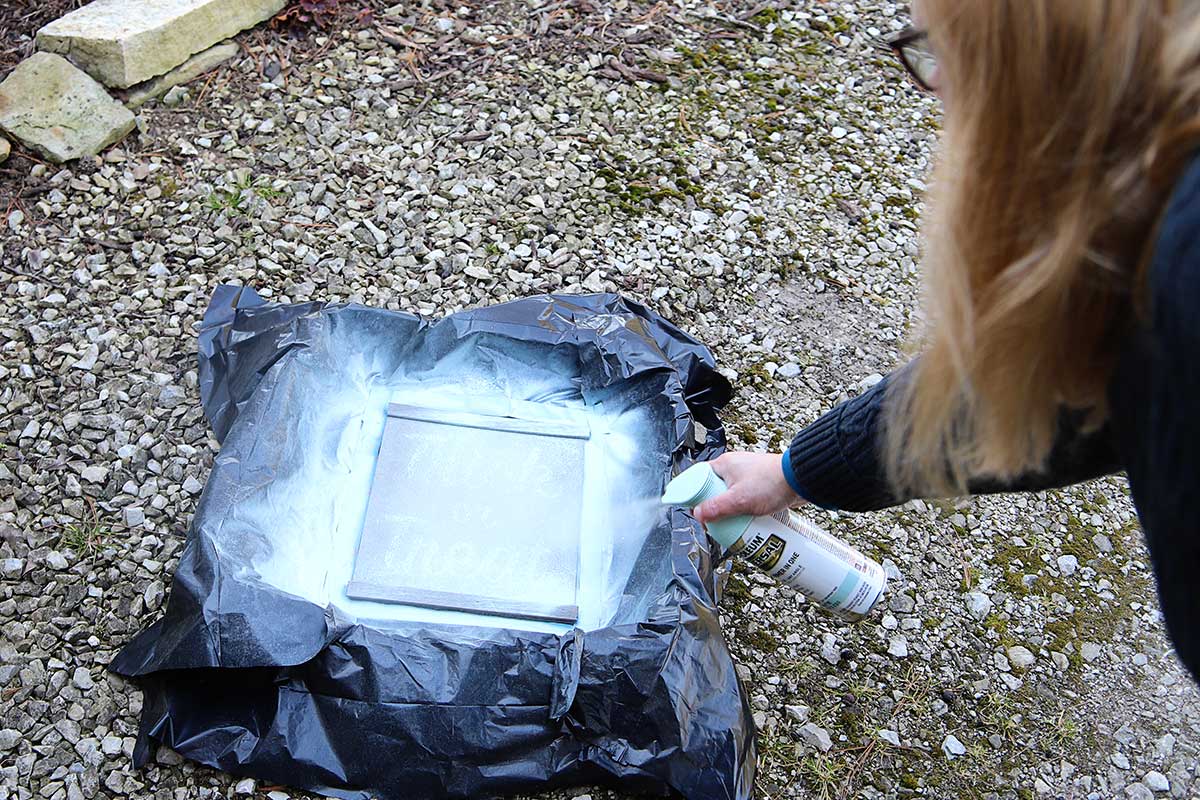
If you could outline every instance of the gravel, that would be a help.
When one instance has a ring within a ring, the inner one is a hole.
[[[1143,776],[1142,781],[1149,789],[1155,792],[1168,792],[1170,789],[1170,783],[1166,776],[1156,770],[1151,770]]]
[[[946,736],[941,745],[941,749],[948,759],[952,759],[966,754],[966,747],[958,738],[951,734]]]
[[[704,4],[597,3],[597,10],[538,11],[539,3],[417,3],[358,28],[293,44],[259,32],[243,39],[246,50],[211,80],[193,82],[177,107],[151,103],[140,112],[140,133],[101,159],[48,168],[15,152],[0,172],[0,194],[16,197],[0,224],[0,606],[0,798],[310,796],[201,768],[165,750],[141,773],[129,765],[142,696],[102,668],[133,634],[157,618],[216,447],[199,407],[194,334],[212,288],[225,282],[249,283],[274,301],[349,300],[432,315],[539,292],[619,291],[656,309],[711,346],[738,392],[723,418],[733,446],[779,452],[796,429],[898,365],[916,305],[919,199],[939,125],[936,107],[869,47],[870,38],[906,24],[901,7],[879,1],[779,3],[740,25],[706,17]],[[882,562],[890,578],[885,608],[856,626],[839,623],[790,590],[735,564],[720,618],[760,725],[758,789],[763,797],[865,797],[1194,796],[1200,792],[1200,699],[1165,638],[1149,565],[1123,478],[1106,478],[1059,492],[908,504],[880,514],[845,515],[810,509],[811,517]],[[720,18],[736,19],[758,3],[713,4]],[[416,23],[408,50],[385,39],[408,21]],[[594,800],[625,798],[607,789],[587,789]]]
[[[1007,658],[1012,668],[1018,670],[1024,670],[1035,664],[1036,658],[1032,652],[1026,647],[1019,645],[1015,645],[1008,648],[1006,652]]]
[[[823,753],[828,752],[832,746],[832,741],[828,732],[823,728],[811,722],[801,725],[798,731],[800,738],[819,751]]]

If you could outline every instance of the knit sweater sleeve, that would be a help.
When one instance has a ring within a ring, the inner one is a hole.
[[[795,492],[820,507],[850,511],[869,511],[896,505],[917,496],[928,497],[933,493],[902,494],[894,490],[887,479],[881,453],[885,422],[883,406],[888,388],[896,381],[905,379],[911,364],[893,373],[862,395],[840,404],[797,435],[784,457],[784,473]],[[1086,431],[1077,415],[1065,412],[1060,419],[1058,438],[1044,468],[1006,480],[979,478],[968,482],[971,494],[1039,490],[1064,486],[1117,471],[1121,466],[1109,427]]]
[[[784,473],[794,491],[808,501],[825,508],[852,511],[874,510],[897,504],[908,499],[895,493],[887,482],[880,454],[882,438],[882,407],[887,387],[896,380],[898,373],[892,373],[862,395],[843,402],[797,434],[784,456]]]
[[[1129,453],[1129,480],[1152,561],[1165,623],[1181,660],[1200,681],[1200,594],[1196,590],[1196,577],[1200,568],[1200,526],[1197,522],[1197,489],[1200,485],[1200,416],[1196,399],[1200,396],[1200,187],[1200,157],[1181,178],[1163,219],[1149,275],[1150,315],[1144,333],[1131,343],[1114,382],[1114,413],[1129,421],[1122,428],[1123,450]]]

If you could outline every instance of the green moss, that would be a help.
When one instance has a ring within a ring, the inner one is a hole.
[[[755,649],[765,653],[772,653],[779,647],[779,643],[777,639],[762,628],[760,628],[754,632],[746,635],[745,639],[748,644]]]
[[[1086,533],[1072,532],[1065,537],[1062,546],[1063,553],[1075,556],[1081,565],[1089,564],[1099,553]]]
[[[727,581],[724,588],[724,595],[729,598],[736,601],[740,604],[750,600],[751,596],[748,585],[741,579],[735,576],[731,575]]]
[[[1026,596],[1030,591],[1023,579],[1027,564],[1034,564],[1031,550],[1007,542],[997,547],[990,559],[991,563],[1001,569],[1000,578],[1010,592],[1018,596]]]
[[[1043,627],[1044,633],[1050,637],[1056,649],[1060,649],[1065,648],[1067,644],[1077,639],[1078,635],[1072,623],[1066,619],[1057,619],[1046,622]]]
[[[754,23],[764,27],[771,24],[780,22],[780,15],[777,9],[768,7],[763,9],[754,15],[751,19]]]
[[[982,626],[985,631],[989,631],[995,634],[1000,645],[1006,648],[1018,644],[1017,640],[1010,635],[1009,630],[1009,623],[1006,618],[998,614],[993,613],[988,615],[983,622]]]
[[[811,39],[798,46],[798,51],[803,54],[813,57],[820,56],[824,54],[826,46],[823,42],[812,40]]]
[[[765,362],[760,362],[749,367],[742,373],[746,375],[754,382],[770,383],[774,380],[771,375],[765,368]]]
[[[696,69],[703,68],[706,64],[706,59],[704,53],[699,51],[694,51],[689,48],[682,46],[676,46],[675,50],[681,56],[681,62],[685,63]]]
[[[749,445],[758,441],[758,432],[754,425],[747,423],[738,423],[729,428],[738,438],[744,444]]]

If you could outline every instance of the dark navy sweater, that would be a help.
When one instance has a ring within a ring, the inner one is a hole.
[[[1002,484],[982,482],[970,488],[976,492],[1031,491],[1058,487],[1125,470],[1149,549],[1166,624],[1180,659],[1200,679],[1200,591],[1191,581],[1200,582],[1200,436],[1200,162],[1197,158],[1180,179],[1170,199],[1155,242],[1148,277],[1149,314],[1125,342],[1109,387],[1110,415],[1103,428],[1083,435],[1066,415],[1045,470]],[[875,510],[913,499],[895,493],[886,480],[880,454],[883,397],[889,383],[903,373],[903,367],[867,392],[834,408],[796,436],[783,460],[783,470],[794,491],[819,506],[849,511]]]

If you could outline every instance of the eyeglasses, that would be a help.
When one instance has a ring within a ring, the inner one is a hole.
[[[928,42],[927,32],[908,27],[886,39],[885,44],[898,58],[915,83],[923,90],[933,93],[937,91],[937,59]]]

